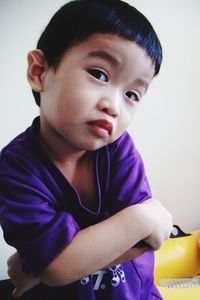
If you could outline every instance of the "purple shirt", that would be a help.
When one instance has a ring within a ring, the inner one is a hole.
[[[96,159],[96,166],[95,171],[98,194],[98,210],[93,212],[86,208],[82,203],[78,193],[56,166],[48,157],[38,142],[39,118],[36,118],[31,126],[23,133],[18,136],[1,151],[0,162],[0,221],[6,242],[16,248],[21,257],[24,269],[38,276],[43,270],[70,242],[78,231],[93,224],[97,223],[125,208],[151,197],[151,193],[142,160],[129,134],[125,132],[117,141],[94,152]],[[134,260],[125,263],[105,270],[101,270],[81,280],[62,287],[51,287],[41,284],[26,293],[22,299],[53,300],[53,299],[90,300],[145,300],[162,299],[153,282],[154,256],[152,252],[148,252]]]

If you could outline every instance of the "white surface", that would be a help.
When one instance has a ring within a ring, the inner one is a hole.
[[[130,2],[145,14],[151,22],[159,35],[164,51],[164,60],[160,75],[155,79],[138,111],[130,128],[145,162],[147,171],[154,195],[171,211],[174,217],[174,223],[178,224],[186,231],[200,228],[200,220],[199,216],[200,206],[199,186],[200,170],[200,107],[199,90],[200,68],[200,0],[167,0],[135,0]],[[39,0],[0,0],[0,33],[1,47],[0,64],[1,68],[0,77],[1,98],[0,123],[1,132],[0,137],[0,149],[19,133],[27,127],[38,112],[25,76],[26,70],[26,55],[29,50],[35,47],[38,37],[54,12],[67,1]],[[0,232],[0,279],[6,278],[6,258],[14,251],[4,243]]]

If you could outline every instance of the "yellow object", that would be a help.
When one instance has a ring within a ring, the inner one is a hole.
[[[200,232],[199,230],[191,232],[190,236],[171,238],[165,241],[161,248],[155,252],[155,282],[161,294],[165,300],[200,300],[200,286],[188,288],[171,288],[163,287],[159,285],[159,279],[179,278],[183,278],[194,277],[200,274],[200,248],[198,244],[198,236]]]

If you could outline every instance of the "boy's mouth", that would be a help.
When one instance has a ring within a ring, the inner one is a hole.
[[[107,137],[107,136],[112,134],[113,127],[112,123],[106,120],[102,119],[103,120],[98,120],[92,121],[88,123],[90,126],[90,127],[95,134],[100,137]]]

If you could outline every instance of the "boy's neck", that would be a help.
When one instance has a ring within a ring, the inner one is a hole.
[[[59,164],[63,164],[63,165],[67,164],[72,165],[77,165],[82,159],[86,152],[87,151],[67,151],[66,147],[65,149],[58,148],[60,147],[58,145],[56,148],[56,152],[53,146],[52,148],[51,146],[48,142],[48,145],[41,137],[40,139],[40,143],[48,155],[54,162],[58,162]]]
[[[76,149],[67,144],[67,143],[63,146],[52,133],[48,134],[44,134],[42,128],[40,128],[39,137],[39,141],[41,145],[45,151],[52,161],[59,163],[61,165],[67,165],[65,164],[73,165],[77,165],[81,162],[83,157],[85,156],[86,152],[85,150]]]
[[[40,134],[39,140],[41,145],[50,158],[61,172],[67,179],[76,190],[78,193],[81,200],[86,207],[95,212],[98,208],[98,198],[95,183],[94,168],[95,160],[94,151],[70,151],[67,147],[65,148],[57,146],[55,139],[52,144],[48,138],[47,142]],[[53,147],[50,146],[53,145]]]

